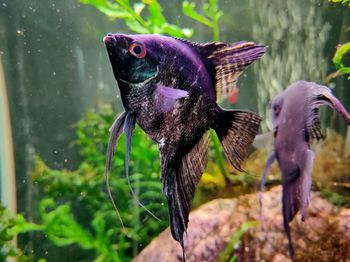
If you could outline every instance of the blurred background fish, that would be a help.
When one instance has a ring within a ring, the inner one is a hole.
[[[293,257],[294,253],[289,226],[289,222],[293,219],[296,213],[301,209],[301,217],[303,221],[306,217],[306,210],[308,205],[312,179],[312,174],[314,162],[314,154],[310,149],[310,140],[315,139],[319,140],[325,138],[320,125],[319,106],[325,105],[329,106],[344,118],[347,124],[350,125],[350,116],[339,100],[334,96],[329,88],[312,82],[298,81],[292,84],[285,90],[274,98],[271,103],[272,115],[272,120],[274,128],[274,150],[268,158],[265,168],[261,183],[261,190],[263,189],[266,178],[270,170],[272,163],[277,160],[282,173],[282,188],[283,186],[282,205],[284,222],[284,226],[288,239],[290,256]]]

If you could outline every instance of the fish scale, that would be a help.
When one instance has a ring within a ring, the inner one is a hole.
[[[188,225],[190,209],[196,186],[207,165],[209,139],[207,131],[211,128],[217,133],[224,150],[225,156],[236,169],[242,170],[240,166],[246,156],[260,125],[261,118],[253,112],[241,110],[224,110],[217,104],[217,100],[221,99],[237,86],[237,78],[248,65],[262,56],[266,50],[264,46],[249,42],[242,41],[234,44],[216,43],[206,43],[202,44],[160,35],[130,35],[109,33],[104,39],[115,78],[121,91],[121,96],[126,113],[112,125],[111,134],[120,134],[122,125],[118,122],[125,121],[124,130],[128,130],[126,157],[126,163],[129,162],[131,132],[133,131],[132,121],[128,122],[124,119],[132,119],[159,145],[161,164],[161,181],[163,185],[163,191],[168,201],[170,228],[173,236],[181,245],[185,253],[185,246],[183,235]],[[106,175],[110,170],[110,160],[114,151],[109,149],[107,155]],[[116,143],[116,138],[110,136],[109,148],[113,147]],[[136,51],[132,48],[138,47]]]

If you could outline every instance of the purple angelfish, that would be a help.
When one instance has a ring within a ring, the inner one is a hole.
[[[115,78],[117,80],[125,112],[112,125],[108,150],[106,168],[107,182],[111,166],[111,160],[118,139],[123,130],[127,133],[126,168],[128,173],[131,134],[136,123],[147,133],[150,138],[158,144],[161,156],[161,180],[163,184],[163,191],[168,201],[170,224],[172,236],[184,247],[183,234],[187,230],[192,199],[195,191],[195,187],[206,167],[209,139],[208,132],[210,128],[215,130],[220,140],[227,158],[236,169],[242,170],[240,166],[259,128],[261,120],[259,116],[252,112],[240,110],[225,110],[219,107],[216,101],[235,89],[238,77],[248,65],[261,57],[266,51],[266,47],[250,42],[242,42],[231,44],[226,44],[221,42],[200,44],[181,39],[158,35],[130,35],[109,33],[104,39]]]
[[[314,162],[314,154],[310,149],[310,140],[315,139],[319,140],[325,137],[321,130],[318,110],[319,106],[325,105],[329,106],[344,118],[347,124],[350,125],[350,115],[328,87],[311,82],[301,81],[297,81],[273,99],[271,104],[272,112],[272,120],[274,128],[274,150],[268,158],[262,178],[259,199],[261,205],[261,192],[264,188],[266,177],[270,170],[272,163],[277,159],[282,175],[282,198],[284,226],[289,242],[289,252],[291,257],[295,256],[291,238],[289,223],[294,217],[300,209],[303,222],[306,217],[306,211],[308,204],[312,181],[312,173]]]

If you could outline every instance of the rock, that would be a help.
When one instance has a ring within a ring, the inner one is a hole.
[[[292,260],[284,255],[279,253],[277,254],[273,257],[272,262],[291,262]]]
[[[243,223],[254,220],[262,221],[259,227],[250,228],[243,236],[238,245],[231,249],[228,256],[219,261],[228,261],[235,255],[238,261],[289,261],[287,249],[287,239],[283,229],[281,207],[281,187],[279,186],[263,193],[263,204],[262,215],[259,211],[257,194],[246,195],[232,199],[217,199],[203,205],[191,213],[188,230],[184,237],[187,261],[191,262],[208,261],[218,261],[221,253],[226,249],[231,238]],[[350,209],[335,207],[327,201],[321,198],[318,193],[312,192],[308,212],[308,217],[305,222],[301,222],[299,213],[291,223],[292,237],[296,253],[296,261],[346,261],[350,256]],[[180,246],[171,236],[169,227],[149,244],[134,260],[135,262],[182,261],[182,251]]]

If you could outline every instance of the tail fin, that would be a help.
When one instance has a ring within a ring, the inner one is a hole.
[[[289,224],[289,222],[293,220],[294,217],[298,211],[300,207],[300,203],[298,194],[299,192],[299,183],[298,179],[297,179],[287,185],[283,184],[282,200],[283,222],[284,227],[288,240],[288,248],[290,257],[293,258],[294,256],[294,250],[291,235]]]
[[[309,201],[309,197],[311,188],[312,180],[312,174],[314,163],[314,153],[309,149],[305,150],[301,150],[296,153],[297,169],[294,171],[290,169],[290,173],[283,173],[282,180],[282,186],[283,190],[282,195],[282,208],[283,212],[284,228],[288,238],[288,241],[290,257],[293,259],[294,255],[294,251],[292,241],[291,234],[289,226],[289,222],[292,221],[297,212],[301,209],[301,218],[303,222],[306,217],[306,211]]]
[[[216,125],[214,128],[220,140],[226,157],[229,161],[237,170],[242,171],[241,164],[248,154],[248,150],[258,132],[261,120],[261,118],[255,113],[247,111],[239,110],[220,110],[216,121]]]

